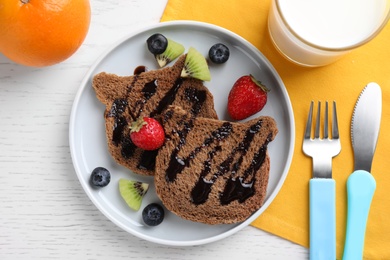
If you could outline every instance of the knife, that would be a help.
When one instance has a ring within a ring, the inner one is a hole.
[[[379,133],[382,108],[382,98],[381,89],[379,85],[375,83],[369,83],[362,91],[356,103],[352,117],[351,128],[351,137],[354,154],[354,172],[348,177],[347,184],[347,195],[348,199],[347,214],[347,222],[345,243],[344,247],[343,260],[358,260],[363,258],[364,241],[367,219],[371,203],[376,187],[376,182],[370,171]]]

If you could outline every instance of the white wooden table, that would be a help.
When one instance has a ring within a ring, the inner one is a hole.
[[[253,227],[249,226],[230,237],[210,244],[191,247],[169,247],[151,243],[140,239],[120,229],[104,216],[92,203],[84,192],[78,180],[72,164],[68,141],[69,118],[73,100],[82,80],[88,69],[105,50],[130,32],[152,24],[158,23],[166,4],[167,0],[91,0],[92,16],[90,30],[84,43],[74,55],[64,62],[54,66],[39,69],[20,66],[15,64],[0,54],[0,260],[32,259],[216,259],[308,259],[307,249]]]

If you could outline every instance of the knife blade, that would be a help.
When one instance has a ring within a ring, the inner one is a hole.
[[[363,258],[364,244],[365,234],[367,221],[372,199],[376,188],[376,181],[370,172],[379,134],[382,109],[382,94],[380,86],[375,83],[369,83],[362,91],[356,103],[352,117],[351,126],[351,137],[354,154],[354,172],[348,177],[347,184],[347,195],[348,199],[347,212],[347,222],[345,243],[344,247],[343,260],[357,260]]]

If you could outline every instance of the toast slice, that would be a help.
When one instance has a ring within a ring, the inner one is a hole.
[[[173,66],[156,70],[146,71],[130,76],[120,76],[103,72],[99,73],[93,77],[92,85],[100,102],[106,106],[104,115],[105,119],[106,135],[109,150],[116,162],[128,168],[134,172],[143,175],[154,176],[155,164],[155,160],[158,150],[152,151],[145,151],[135,146],[130,139],[129,134],[129,127],[133,121],[140,117],[153,117],[159,120],[161,113],[170,105],[180,106],[184,109],[188,111],[194,116],[199,116],[213,118],[218,118],[214,108],[213,96],[204,85],[202,81],[192,78],[184,79],[179,76],[183,67],[186,55],[182,55]]]
[[[244,123],[223,121],[207,118],[194,117],[179,107],[172,106],[163,113],[163,126],[166,133],[166,143],[160,148],[156,162],[155,185],[157,194],[166,208],[184,219],[209,224],[223,224],[234,223],[243,221],[262,206],[266,195],[270,168],[270,159],[267,149],[268,143],[274,139],[278,131],[275,120],[271,117],[263,116],[248,121]]]

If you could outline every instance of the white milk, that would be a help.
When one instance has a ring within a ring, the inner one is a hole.
[[[269,18],[269,29],[271,37],[279,51],[290,59],[303,65],[312,66],[319,66],[328,64],[336,60],[341,56],[361,43],[374,34],[381,26],[387,15],[389,6],[388,5],[389,0],[279,0],[281,16],[277,10],[275,1],[272,2]],[[289,24],[290,30],[287,27],[285,23]]]

